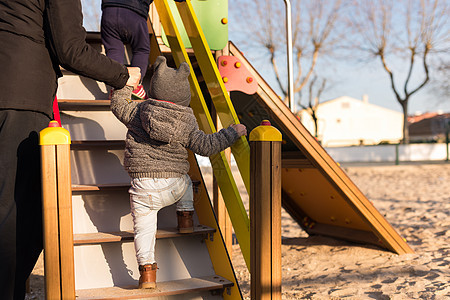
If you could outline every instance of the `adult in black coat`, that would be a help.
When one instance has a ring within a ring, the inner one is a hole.
[[[60,66],[76,73],[105,83],[115,88],[121,88],[128,84],[137,86],[140,75],[139,68],[127,68],[99,53],[85,42],[86,32],[82,25],[83,20],[80,0],[0,0],[0,169],[0,299],[25,299],[25,283],[35,264],[43,248],[42,235],[41,188],[40,177],[40,161],[38,141],[38,133],[47,126],[53,116],[52,104],[56,94],[58,76],[62,76]]]

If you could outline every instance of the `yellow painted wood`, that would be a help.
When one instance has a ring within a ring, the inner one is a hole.
[[[269,125],[260,125],[252,130],[250,134],[249,139],[251,141],[282,141],[282,135],[280,131],[274,127]],[[266,119],[262,122],[267,121]]]
[[[190,169],[189,174],[192,180],[199,181],[201,183],[194,195],[194,201],[195,209],[199,219],[200,224],[216,229],[216,234],[214,234],[214,238],[206,240],[206,244],[211,257],[211,259],[215,272],[219,275],[233,282],[234,286],[230,290],[230,294],[223,292],[224,299],[242,299],[238,283],[233,270],[231,260],[226,249],[222,233],[216,219],[211,206],[211,202],[208,195],[201,172],[194,155],[190,150],[189,152],[189,160],[191,168]]]
[[[44,252],[45,282],[46,299],[61,299],[60,283],[60,264],[59,241],[58,211],[57,196],[56,163],[56,145],[43,145],[41,148],[41,166],[43,213]]]
[[[40,145],[49,145],[66,144],[70,144],[70,133],[65,129],[61,127],[47,127],[40,132]],[[58,122],[56,121],[51,121],[51,123],[54,122]]]
[[[227,127],[232,124],[238,124],[239,120],[233,106],[230,98],[224,85],[223,81],[199,23],[196,17],[194,10],[190,1],[177,2],[177,7],[192,45],[195,55],[215,108],[223,126]],[[237,164],[247,190],[250,191],[250,177],[249,166],[250,149],[246,139],[243,135],[231,148],[232,152]]]
[[[213,175],[212,188],[213,199],[212,199],[214,211],[216,215],[217,221],[222,233],[227,250],[230,257],[232,257],[232,244],[233,240],[232,229],[232,225],[223,197],[221,193],[215,177]],[[211,108],[211,114],[213,118],[214,124],[218,130],[223,128],[213,106]],[[232,161],[231,160],[231,149],[227,148],[224,152],[228,162]]]
[[[226,248],[231,259],[233,253],[233,229],[232,225],[223,197],[221,193],[218,185],[215,176],[213,176],[213,205],[216,215],[218,223],[223,235]],[[223,128],[214,106],[213,104],[211,108],[211,113],[216,127],[218,131]],[[219,50],[215,52],[215,57],[216,61],[220,56],[229,55],[227,46],[225,49]],[[231,149],[227,148],[225,152],[228,162],[232,161],[231,160]]]
[[[221,193],[218,185],[215,176],[213,176],[213,206],[217,219],[219,226],[221,230],[228,253],[231,258],[232,256],[232,244],[233,240],[232,229],[232,223],[226,208],[222,193]],[[230,156],[231,152],[228,148],[225,152],[228,161],[230,161]]]
[[[244,258],[248,268],[250,264],[250,228],[249,219],[241,199],[239,191],[235,182],[229,164],[223,151],[210,157],[210,161],[215,175],[226,204]],[[186,61],[190,65],[191,73],[189,78],[191,87],[191,105],[200,127],[205,133],[210,134],[216,132],[212,119],[197,80],[185,48],[183,44],[167,2],[167,0],[156,0],[154,2],[163,27],[166,33],[172,52],[173,57],[177,66]],[[213,264],[224,258],[210,251],[212,256]]]

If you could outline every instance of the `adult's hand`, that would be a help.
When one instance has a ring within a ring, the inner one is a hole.
[[[127,67],[129,75],[129,78],[126,84],[126,85],[130,86],[134,86],[133,87],[135,90],[140,82],[141,77],[140,68],[138,67]]]

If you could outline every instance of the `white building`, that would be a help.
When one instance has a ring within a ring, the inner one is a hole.
[[[316,115],[318,119],[318,138],[324,147],[359,145],[373,145],[381,142],[398,143],[402,137],[403,117],[402,113],[369,103],[366,95],[362,101],[347,96],[344,96],[318,104]],[[300,112],[300,118],[303,125],[314,135],[314,124],[313,120],[308,112],[304,110]]]

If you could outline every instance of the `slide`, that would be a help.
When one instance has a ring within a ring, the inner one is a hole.
[[[231,41],[229,45],[229,54],[238,58],[257,80],[258,84],[257,92],[251,96],[240,92],[231,92],[232,102],[241,122],[248,126],[249,132],[264,119],[270,120],[273,125],[283,133],[282,158],[282,202],[285,209],[309,235],[319,234],[357,242],[374,244],[383,247],[399,254],[414,252],[404,240],[376,209],[345,173],[301,123],[246,59],[242,53]]]

